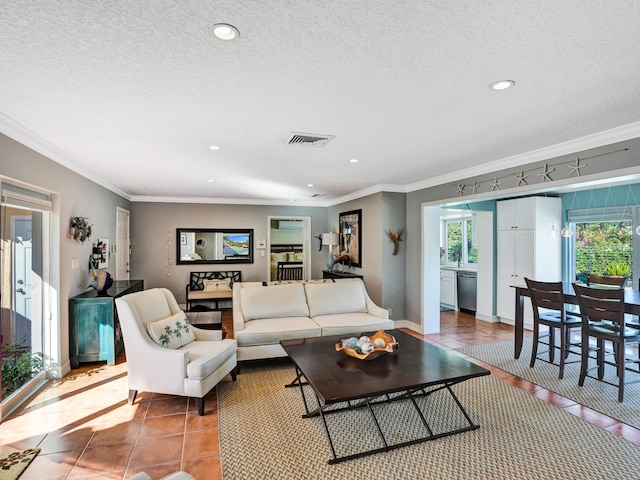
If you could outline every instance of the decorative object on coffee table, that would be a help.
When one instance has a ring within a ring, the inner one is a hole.
[[[382,329],[369,337],[364,336],[357,339],[354,337],[340,341],[335,347],[337,351],[342,351],[346,354],[352,357],[363,360],[372,360],[384,354],[393,352],[394,347],[398,347],[395,337],[386,333]]]

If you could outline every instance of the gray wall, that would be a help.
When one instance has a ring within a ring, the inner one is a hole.
[[[116,237],[116,210],[118,206],[131,210],[130,202],[122,197],[15,141],[0,133],[0,176],[6,177],[7,181],[17,181],[54,192],[53,238],[52,267],[52,286],[58,290],[60,301],[59,309],[60,327],[60,357],[53,360],[64,368],[68,370],[69,352],[69,322],[68,299],[84,291],[92,279],[88,266],[92,243],[99,238],[107,238],[114,242]],[[70,218],[74,216],[85,216],[93,225],[91,238],[82,245],[68,236]],[[74,257],[80,259],[80,269],[71,271],[71,261]]]
[[[254,228],[254,240],[267,238],[268,224],[268,216],[311,216],[311,236],[315,236],[327,231],[327,209],[323,207],[308,207],[233,205],[135,202],[132,208],[131,236],[132,244],[131,269],[131,278],[145,280],[145,288],[162,287],[169,288],[180,304],[185,302],[185,287],[189,280],[189,273],[195,271],[241,270],[243,281],[267,281],[269,254],[265,249],[254,249],[254,264],[175,265],[176,228]],[[312,238],[311,247],[311,278],[322,278],[322,268],[326,268],[326,248],[319,253],[317,240]],[[174,265],[168,267],[169,262]]]
[[[381,216],[382,240],[381,250],[382,304],[392,309],[391,319],[405,319],[406,285],[406,266],[407,260],[406,237],[409,226],[406,222],[406,195],[402,193],[393,193],[386,192],[382,194]],[[393,255],[394,245],[387,234],[389,230],[396,234],[403,228],[402,240],[399,244],[398,254]]]
[[[405,222],[405,193],[375,193],[349,202],[329,207],[328,219],[331,230],[335,232],[339,231],[338,225],[339,213],[358,209],[362,209],[362,268],[352,267],[351,271],[362,274],[367,291],[375,303],[384,308],[392,308],[392,319],[405,319],[405,281],[406,249],[403,240],[398,255],[392,256],[393,246],[387,234],[389,228],[396,233],[401,228],[407,229]],[[334,268],[340,269],[341,265]]]

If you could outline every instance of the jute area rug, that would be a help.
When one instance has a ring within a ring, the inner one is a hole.
[[[14,480],[18,478],[40,451],[40,448],[34,448],[0,455],[0,480]]]
[[[632,426],[640,429],[640,383],[625,385],[624,403],[617,402],[617,387],[591,378],[586,378],[583,388],[578,386],[580,368],[579,355],[570,354],[567,361],[578,361],[565,366],[565,371],[563,380],[558,379],[558,366],[537,360],[533,368],[529,367],[532,344],[531,338],[524,340],[522,352],[519,359],[514,359],[514,341],[497,342],[460,348],[457,351],[478,359],[564,396],[586,406]],[[605,366],[605,379],[616,384],[618,380],[613,366]],[[640,373],[629,372],[625,373],[626,380],[640,380]],[[556,353],[556,363],[559,358]]]
[[[294,377],[294,368],[286,360],[245,364],[236,382],[222,382],[218,388],[222,468],[224,480],[252,479],[330,479],[364,478],[368,480],[396,478],[407,479],[437,478],[442,479],[635,479],[639,478],[640,447],[488,375],[462,383],[453,388],[473,420],[481,425],[479,429],[333,465],[326,463],[332,457],[320,418],[302,419],[304,408],[299,389],[283,387]],[[330,426],[346,449],[351,448],[350,442],[378,447],[378,439],[374,429],[364,427],[360,411],[330,414]],[[411,419],[411,407],[402,412],[402,402],[395,402],[383,424],[386,429],[388,424],[421,425]]]

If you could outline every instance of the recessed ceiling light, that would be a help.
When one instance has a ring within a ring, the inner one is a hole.
[[[348,161],[351,163],[358,163],[359,161],[358,159],[354,158],[353,158]]]
[[[239,32],[237,28],[229,24],[222,23],[218,23],[213,26],[213,34],[219,39],[225,41],[232,41],[240,36]]]
[[[315,185],[313,183],[309,183],[305,186],[309,187],[313,187]]]
[[[220,148],[219,146],[215,145],[211,145],[209,148],[212,150],[219,150]]]
[[[208,179],[207,181],[211,183],[215,182],[214,181],[214,179]]]
[[[491,84],[491,88],[495,90],[504,90],[509,88],[515,85],[515,81],[511,80],[501,80],[495,82]]]

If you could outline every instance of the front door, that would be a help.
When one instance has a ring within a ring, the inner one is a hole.
[[[13,217],[13,243],[14,247],[13,254],[13,296],[12,341],[23,347],[32,347],[32,327],[33,323],[32,300],[32,222],[30,216]]]

